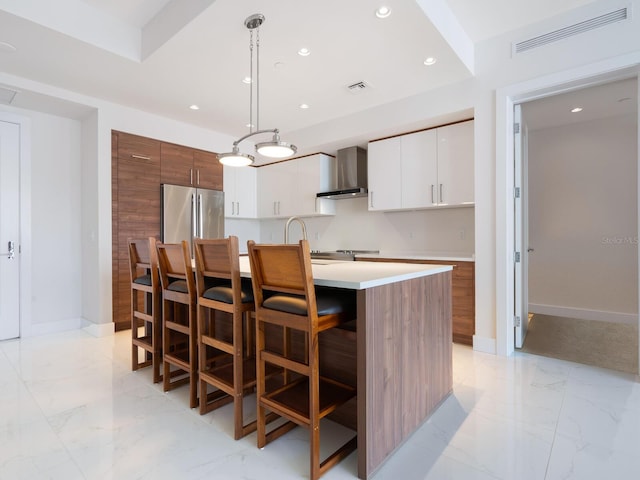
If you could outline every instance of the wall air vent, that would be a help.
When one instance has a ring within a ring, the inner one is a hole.
[[[629,12],[627,7],[625,7],[566,27],[541,35],[513,44],[513,53],[521,53],[550,43],[598,28],[607,25],[629,19]]]
[[[363,81],[361,81],[347,86],[347,88],[350,92],[354,94],[358,94],[362,92],[371,88],[370,85]]]
[[[6,87],[0,85],[0,104],[3,104],[10,105],[13,101],[17,93],[20,93],[16,90],[14,90],[10,88]]]

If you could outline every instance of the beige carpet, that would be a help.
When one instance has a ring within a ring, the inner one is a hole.
[[[521,351],[624,372],[638,374],[638,325],[618,324],[607,322],[569,318],[535,314],[530,320],[529,326],[524,345]]]

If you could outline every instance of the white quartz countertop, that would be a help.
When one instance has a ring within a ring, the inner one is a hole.
[[[315,285],[359,290],[445,272],[454,268],[448,265],[426,265],[389,262],[390,263],[321,260],[312,260],[313,277]],[[250,277],[249,257],[245,256],[240,256],[240,266],[241,276]]]
[[[381,251],[380,253],[374,254],[357,254],[355,258],[362,260],[369,258],[375,259],[376,258],[407,260],[421,260],[462,261],[475,262],[475,254],[470,254],[451,252],[419,252],[413,253],[401,252]]]

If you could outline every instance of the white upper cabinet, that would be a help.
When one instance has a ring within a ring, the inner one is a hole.
[[[293,215],[294,208],[293,201],[294,194],[293,191],[296,187],[297,167],[294,161],[285,161],[258,167],[258,203],[259,207],[258,214],[260,218],[275,218]]]
[[[298,167],[298,174],[296,215],[305,216],[328,215],[335,215],[335,200],[317,198],[317,193],[329,191],[335,188],[334,182],[335,176],[335,158],[324,154],[317,154],[301,158],[296,160]]]
[[[402,155],[401,182],[401,206],[408,209],[430,207],[437,203],[436,190],[438,179],[438,159],[436,130],[432,129],[401,136]]]
[[[474,205],[474,159],[473,120],[456,124],[413,133],[369,143],[368,150],[369,210],[395,210],[453,206]]]
[[[257,169],[252,167],[233,167],[223,166],[223,174],[225,198],[225,217],[244,218],[257,218],[256,189],[257,191]]]
[[[335,176],[335,158],[322,154],[317,154],[309,156],[268,165],[258,168],[258,199],[259,209],[258,214],[260,218],[276,218],[289,217],[294,215],[301,216],[335,215],[335,206],[332,200],[316,198],[318,192],[330,190]]]
[[[474,121],[469,121],[442,127],[437,129],[438,147],[438,204],[443,205],[462,205],[474,203]]]
[[[401,165],[402,159],[401,140],[400,136],[392,138],[369,143],[367,157],[368,173],[368,209],[371,211],[401,209]]]

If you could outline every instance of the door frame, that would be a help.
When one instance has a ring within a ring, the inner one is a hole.
[[[514,113],[514,105],[577,89],[609,82],[625,78],[637,77],[640,85],[640,53],[635,52],[577,68],[548,75],[500,88],[496,90],[496,233],[496,354],[504,356],[512,355],[514,351],[514,304],[515,284],[513,263],[514,257],[514,236],[515,222],[513,204],[514,186],[514,137],[513,133]],[[640,130],[638,134],[639,144],[638,151],[640,157]]]
[[[19,301],[20,317],[19,325],[20,329],[20,337],[27,337],[32,335],[31,308],[31,267],[32,263],[31,246],[31,194],[31,122],[28,117],[6,111],[0,110],[0,121],[17,124],[19,128],[19,150],[20,166],[19,170],[20,184],[20,207],[19,218],[20,239],[18,247],[20,252],[20,274],[20,297]]]

